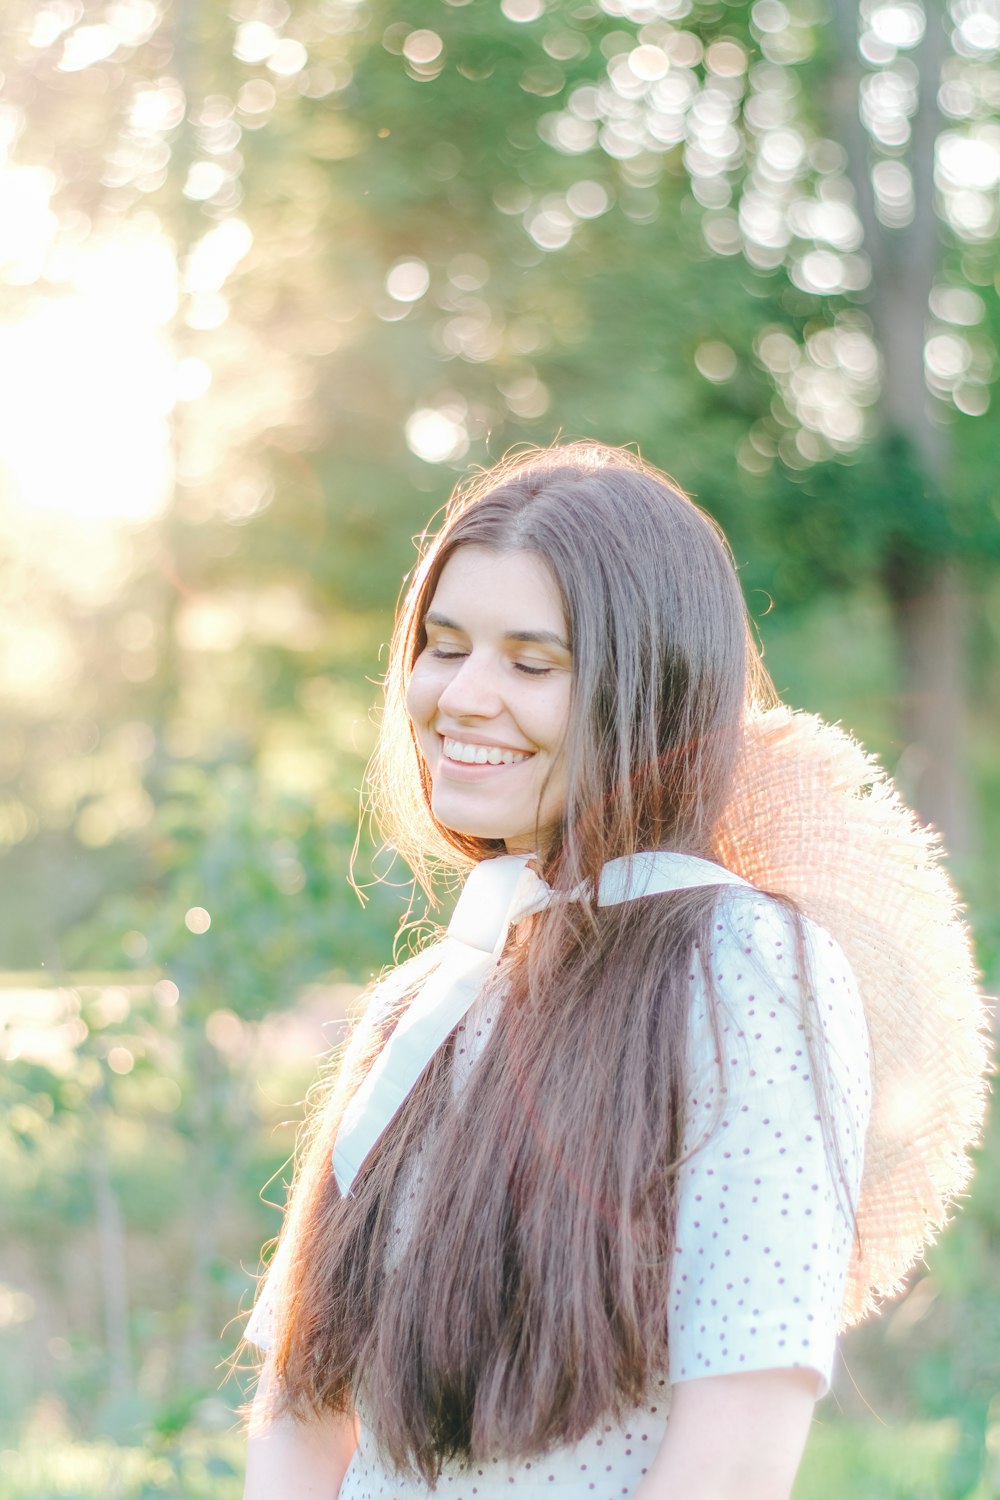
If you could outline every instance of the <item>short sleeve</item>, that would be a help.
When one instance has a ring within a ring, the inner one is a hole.
[[[813,1369],[820,1377],[820,1395],[829,1387],[852,1244],[870,1102],[870,1064],[866,1023],[853,975],[841,950],[823,928],[804,922],[806,976],[803,984],[793,919],[777,902],[740,890],[723,896],[717,908],[709,963],[719,1001],[717,1035],[711,1024],[700,953],[691,964],[687,1118],[683,1159],[678,1181],[675,1255],[667,1315],[671,1381],[791,1366]]]

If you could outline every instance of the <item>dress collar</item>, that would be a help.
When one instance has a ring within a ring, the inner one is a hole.
[[[511,926],[558,900],[579,900],[586,894],[583,887],[564,895],[554,891],[531,867],[533,855],[502,855],[478,863],[467,878],[440,948],[440,960],[389,1037],[345,1111],[333,1151],[334,1172],[343,1195],[349,1193],[360,1170],[436,1052],[476,1000],[503,952]],[[597,905],[608,907],[674,890],[748,883],[720,865],[688,854],[660,850],[644,851],[610,861],[602,868],[597,891]]]

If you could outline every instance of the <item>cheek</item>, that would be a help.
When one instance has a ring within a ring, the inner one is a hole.
[[[411,674],[405,693],[405,705],[412,724],[418,731],[427,723],[436,710],[438,694],[435,687],[432,674],[422,667],[419,659]]]
[[[555,693],[547,705],[546,720],[546,733],[549,746],[562,757],[565,753],[565,740],[568,732],[570,713],[571,686],[568,682],[560,685],[559,691]]]

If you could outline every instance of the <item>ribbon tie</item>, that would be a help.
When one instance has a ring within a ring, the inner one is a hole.
[[[499,961],[511,927],[543,908],[558,895],[529,866],[530,855],[503,855],[480,862],[469,874],[440,947],[440,960],[386,1042],[343,1115],[333,1152],[333,1168],[341,1194],[348,1194],[365,1161],[398,1112],[430,1060],[471,1007]],[[672,890],[712,885],[748,883],[729,871],[706,860],[667,851],[648,851],[608,862],[602,870],[598,887],[598,905],[609,906]],[[584,893],[581,889],[562,899],[579,899]]]

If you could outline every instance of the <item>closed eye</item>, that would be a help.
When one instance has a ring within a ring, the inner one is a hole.
[[[536,677],[542,677],[550,674],[554,671],[554,667],[539,667],[533,666],[520,662],[515,662],[514,665],[516,670],[524,674]]]

